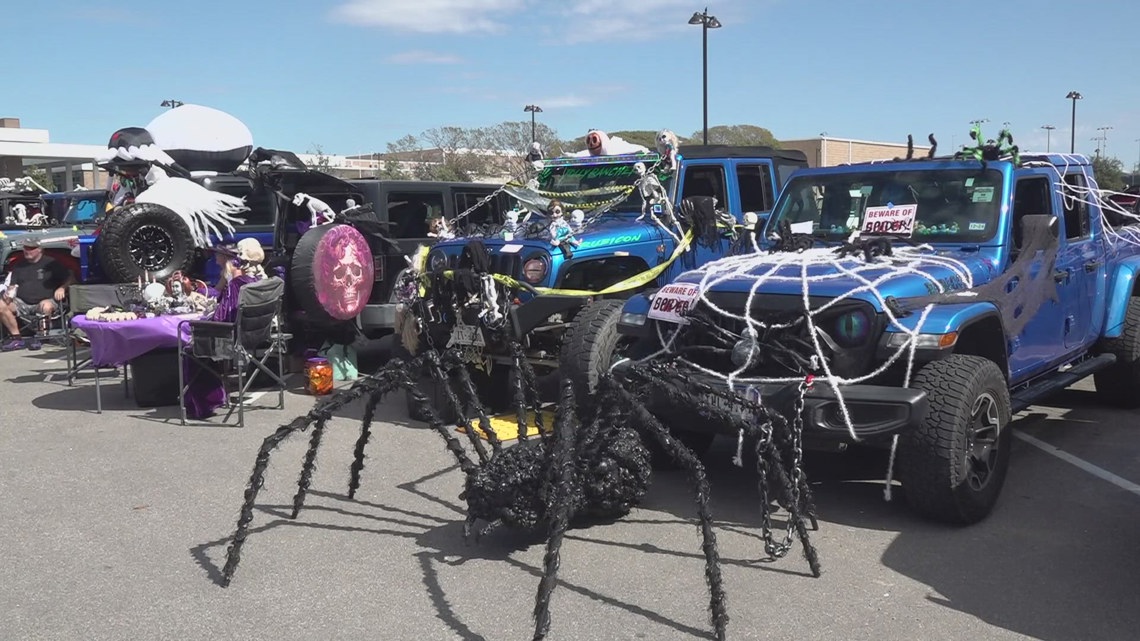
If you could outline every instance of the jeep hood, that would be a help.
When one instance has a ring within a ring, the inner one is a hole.
[[[880,299],[867,289],[867,282],[872,283],[881,297],[907,298],[925,296],[942,291],[959,291],[983,284],[997,276],[997,269],[991,259],[976,252],[950,251],[921,251],[896,248],[893,263],[881,258],[870,265],[860,256],[811,263],[804,270],[801,261],[786,254],[756,254],[717,261],[681,275],[677,282],[701,283],[707,277],[706,291],[725,292],[749,292],[760,278],[764,280],[756,290],[757,294],[804,295],[805,275],[808,296],[833,298],[856,290],[855,297],[868,302],[881,312]],[[820,248],[806,251],[823,261],[834,255],[834,248]]]

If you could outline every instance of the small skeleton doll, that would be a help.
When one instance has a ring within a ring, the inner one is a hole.
[[[429,220],[429,227],[428,236],[444,240],[451,239],[456,236],[447,221],[442,215]]]
[[[574,209],[571,213],[570,222],[570,226],[574,234],[579,234],[583,232],[585,223],[585,215],[582,209]]]
[[[519,211],[516,209],[512,209],[505,214],[505,220],[502,228],[501,237],[506,241],[513,241],[518,232],[519,224]]]

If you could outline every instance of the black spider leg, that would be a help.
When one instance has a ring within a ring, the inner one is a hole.
[[[433,349],[424,353],[432,378],[438,381],[446,396],[448,404],[457,417],[457,422],[463,425],[466,434],[481,463],[486,463],[490,458],[481,439],[474,428],[474,423],[467,415],[464,405],[450,384],[450,372],[456,369],[465,369],[466,365],[458,360],[454,352],[449,350],[442,359]]]
[[[560,550],[565,533],[573,516],[571,496],[577,475],[575,451],[578,434],[573,383],[564,378],[555,426],[549,473],[550,491],[549,530],[542,577],[538,589],[533,615],[535,622],[534,641],[544,639],[550,628],[550,599],[557,582],[557,574],[560,563]]]
[[[480,430],[485,434],[492,449],[492,458],[501,451],[501,442],[491,423],[490,418],[480,400],[469,372],[465,366],[459,366],[455,370],[467,398],[478,418]]]
[[[360,477],[364,466],[365,448],[370,438],[371,428],[376,410],[383,397],[374,393],[366,405],[362,416],[361,433],[354,447],[354,459],[350,469],[350,474],[348,498],[353,499],[360,484]]]
[[[226,559],[222,572],[222,586],[228,586],[240,562],[242,548],[248,536],[249,526],[253,517],[253,507],[259,492],[264,484],[265,473],[272,451],[291,434],[305,430],[319,420],[328,420],[334,412],[370,392],[387,393],[399,386],[401,361],[396,360],[376,374],[361,380],[348,389],[342,391],[315,407],[306,414],[279,428],[264,440],[257,454],[253,471],[245,491],[237,525],[227,550]]]
[[[305,497],[310,486],[313,472],[315,468],[316,457],[327,422],[326,418],[321,418],[316,423],[310,441],[309,447],[305,455],[297,491],[293,499],[292,519],[296,519],[303,505]]]
[[[619,393],[625,406],[630,408],[632,421],[641,428],[642,434],[652,435],[677,464],[684,468],[695,491],[699,524],[702,540],[702,547],[705,557],[705,573],[710,592],[710,606],[711,620],[717,641],[725,641],[728,619],[727,606],[713,521],[708,508],[710,488],[704,466],[691,450],[674,438],[666,427],[626,390],[620,388]]]
[[[521,345],[518,341],[510,340],[514,361],[514,373],[515,401],[518,432],[518,440],[521,444],[527,440],[527,432],[529,424],[527,397],[523,375],[523,365],[525,358]]]
[[[538,389],[537,376],[531,364],[525,357],[522,351],[521,344],[516,341],[517,351],[517,357],[521,376],[525,384],[525,387],[530,397],[530,402],[533,408],[535,415],[535,423],[540,439],[547,439],[547,431],[544,426],[541,398]]]

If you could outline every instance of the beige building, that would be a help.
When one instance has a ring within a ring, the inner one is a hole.
[[[824,167],[906,157],[907,143],[889,143],[822,136],[818,138],[780,141],[783,148],[802,151],[807,156],[810,167]],[[917,140],[913,151],[916,157],[924,155],[928,152],[930,146],[920,146]]]

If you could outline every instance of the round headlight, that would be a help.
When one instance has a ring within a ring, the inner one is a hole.
[[[834,337],[837,343],[844,347],[855,347],[861,345],[867,340],[871,324],[870,320],[866,312],[862,310],[855,310],[843,314],[836,319],[834,329]]]
[[[540,258],[531,258],[524,263],[522,272],[524,278],[528,283],[535,284],[539,283],[546,277],[548,268],[546,261]]]
[[[447,261],[445,254],[439,251],[434,251],[429,254],[428,261],[428,268],[432,271],[439,271],[445,269]]]

